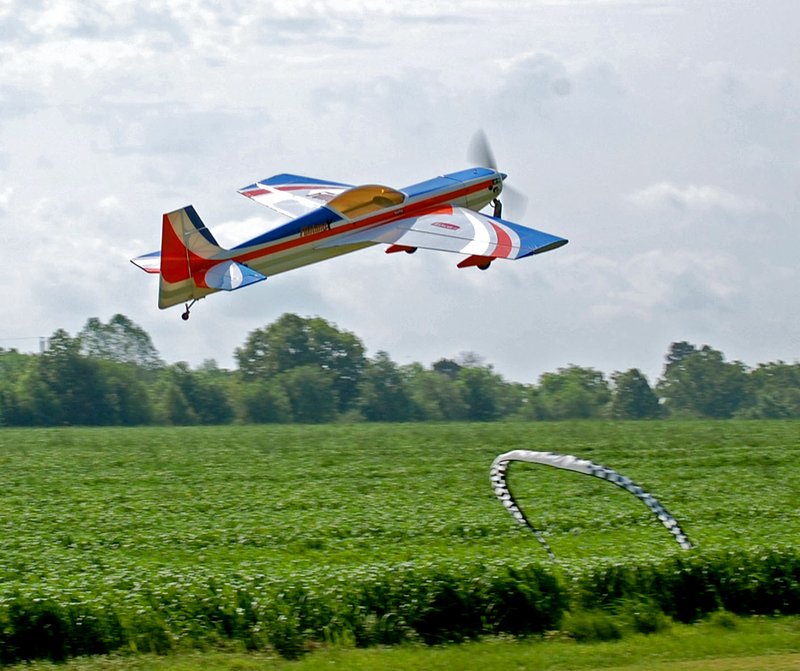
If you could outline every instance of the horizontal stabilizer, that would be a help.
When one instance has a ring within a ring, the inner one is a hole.
[[[155,274],[160,273],[161,253],[160,251],[156,251],[131,259],[131,262],[138,267],[148,273]]]
[[[158,307],[162,309],[178,304],[193,302],[219,290],[232,291],[265,280],[266,276],[241,263],[231,259],[228,251],[220,247],[211,232],[205,225],[193,207],[189,206],[162,215],[162,243],[161,250],[139,256],[131,260],[136,266],[149,273],[160,274]]]
[[[242,264],[229,260],[217,264],[206,271],[204,280],[207,287],[221,290],[232,291],[267,279],[266,276]]]

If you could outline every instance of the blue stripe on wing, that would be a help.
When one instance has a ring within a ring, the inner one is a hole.
[[[342,183],[286,173],[275,175],[239,189],[239,191],[246,191],[256,189],[261,185],[275,187],[295,185],[306,185],[342,187],[349,187],[350,185]]]
[[[514,231],[520,238],[520,250],[518,254],[515,258],[521,258],[554,250],[568,243],[567,239],[534,229],[502,219],[496,219],[503,224]]]

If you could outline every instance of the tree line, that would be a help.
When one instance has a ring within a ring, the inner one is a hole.
[[[750,368],[737,361],[727,361],[722,353],[705,344],[701,348],[684,341],[670,344],[661,377],[653,384],[636,368],[606,376],[594,368],[572,365],[541,375],[536,383],[525,384],[507,381],[476,355],[468,353],[456,359],[441,358],[428,367],[418,363],[398,366],[385,351],[368,358],[361,339],[321,318],[285,314],[272,324],[251,332],[242,346],[235,350],[236,370],[221,369],[212,359],[193,369],[185,362],[167,364],[161,359],[148,334],[124,315],[116,315],[106,324],[92,317],[75,337],[60,329],[51,335],[47,349],[35,355],[0,348],[0,425],[13,426],[206,424],[359,421],[397,422],[418,421],[492,421],[504,419],[531,421],[604,418],[609,419],[700,418],[800,418],[800,363],[771,362]]]

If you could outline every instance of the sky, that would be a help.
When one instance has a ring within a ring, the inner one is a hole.
[[[370,356],[383,349],[399,364],[424,363],[473,351],[509,380],[534,383],[540,375],[574,363],[608,373],[638,368],[655,382],[672,341],[710,345],[746,365],[800,359],[800,4],[794,0],[553,0],[237,1],[176,0],[142,1],[0,0],[0,347],[37,352],[40,338],[62,328],[75,335],[91,316],[106,321],[121,312],[147,331],[164,360],[235,367],[233,353],[250,334],[288,312],[325,319],[361,337]],[[279,275],[238,292],[214,294],[196,305],[188,322],[180,320],[181,308],[157,309],[158,282],[129,263],[130,258],[159,248],[161,214],[191,203],[222,244],[276,223],[280,216],[236,193],[238,187],[286,171],[350,184],[379,183],[398,188],[469,166],[469,142],[479,128],[489,136],[499,167],[528,202],[506,201],[505,218],[567,238],[569,245],[534,258],[494,263],[489,271],[456,268],[459,256],[431,251],[389,255],[379,246]]]

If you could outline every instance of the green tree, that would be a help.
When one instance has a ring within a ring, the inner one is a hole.
[[[413,408],[414,419],[421,420],[448,420],[453,421],[466,419],[468,412],[467,406],[462,395],[462,388],[456,383],[457,373],[451,377],[450,372],[434,366],[433,370],[425,370],[419,363],[404,367],[403,371]]]
[[[35,375],[39,377],[39,382],[47,386],[48,394],[39,397],[38,401],[47,403],[50,419],[45,423],[53,425],[65,424],[78,425],[104,425],[113,423],[113,410],[108,400],[106,382],[96,361],[91,360],[80,353],[80,339],[70,337],[66,331],[59,329],[50,337],[48,350],[38,357]],[[34,411],[40,417],[44,414],[40,408]]]
[[[689,356],[695,353],[698,349],[694,345],[686,341],[672,342],[666,356],[665,371],[664,370],[665,375],[669,372],[671,368],[679,364]]]
[[[539,421],[549,419],[548,412],[543,401],[541,391],[534,385],[530,385],[525,387],[523,398],[517,414],[518,418],[527,421]]]
[[[143,425],[151,423],[153,415],[148,388],[137,374],[136,368],[130,365],[116,363],[112,361],[97,361],[96,365],[104,385],[105,401],[109,413],[105,423],[116,425]]]
[[[660,416],[661,412],[658,398],[647,379],[639,370],[634,368],[624,372],[615,372],[612,376],[613,388],[610,412],[612,417],[619,419],[651,419]]]
[[[292,406],[286,390],[276,380],[258,380],[245,385],[241,391],[242,415],[243,421],[257,423],[284,423],[292,421]]]
[[[236,349],[235,354],[239,369],[245,380],[267,379],[299,367],[312,366],[329,375],[338,400],[337,410],[342,411],[354,406],[358,393],[358,387],[366,362],[363,343],[354,335],[338,328],[321,318],[303,318],[293,314],[285,314],[272,324],[250,333],[244,345]]]
[[[475,421],[492,421],[500,418],[504,414],[505,388],[505,383],[500,375],[494,373],[490,366],[483,367],[464,367],[459,371],[456,385],[458,389],[466,407],[466,418]]]
[[[560,368],[554,373],[545,373],[540,377],[537,398],[547,418],[556,420],[569,419],[583,419],[602,416],[610,397],[609,385],[602,373],[594,369],[571,365],[565,368]]]
[[[463,366],[451,359],[443,358],[433,363],[432,370],[437,373],[444,376],[453,381],[457,379],[459,373]]]
[[[160,416],[162,420],[170,424],[177,425],[195,425],[198,421],[197,416],[189,402],[177,382],[173,379],[166,381],[165,385],[160,385],[162,391],[161,395]]]
[[[78,336],[81,352],[87,356],[122,363],[132,364],[144,370],[155,370],[164,366],[148,334],[125,315],[115,314],[106,325],[96,318],[89,318]]]
[[[9,404],[6,413],[8,422],[18,426],[40,426],[57,425],[63,423],[60,406],[56,395],[43,374],[42,357],[34,357],[30,362],[25,371],[18,378],[12,392],[13,406]]]
[[[666,407],[674,414],[710,418],[729,418],[741,407],[747,404],[749,387],[747,373],[744,365],[739,362],[726,362],[722,353],[704,344],[701,349],[693,351],[677,362],[668,362],[664,376],[657,385],[658,392],[665,400]]]
[[[0,426],[7,425],[17,425],[21,423],[19,400],[17,394],[17,384],[20,379],[33,364],[35,359],[32,355],[22,354],[14,349],[8,350],[0,348]]]
[[[369,361],[367,366],[361,377],[359,388],[358,407],[366,420],[370,421],[399,422],[407,421],[412,418],[413,405],[407,388],[405,380],[398,367],[385,351],[379,351],[373,360]]]
[[[781,361],[758,365],[749,375],[749,384],[751,391],[751,403],[741,408],[738,414],[744,417],[758,419],[793,419],[800,418],[800,363],[788,364]]]
[[[302,423],[322,423],[334,421],[339,406],[337,394],[332,374],[314,365],[305,365],[293,368],[283,373],[277,378],[277,382],[283,387],[290,401],[293,420]]]
[[[225,383],[219,379],[219,373],[212,370],[192,371],[186,362],[180,362],[168,367],[168,387],[167,392],[169,422],[177,424],[224,424],[232,421],[234,414],[233,406],[227,395]]]

